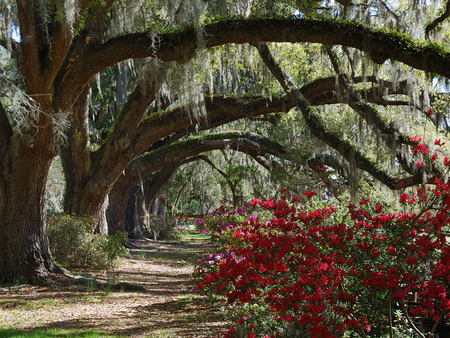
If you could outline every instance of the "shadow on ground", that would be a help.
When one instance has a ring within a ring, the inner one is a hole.
[[[204,296],[192,290],[193,284],[190,278],[197,255],[208,242],[203,239],[192,239],[187,242],[157,242],[149,240],[132,241],[132,245],[140,249],[130,249],[132,256],[123,260],[113,272],[82,272],[102,282],[125,282],[140,285],[145,288],[145,292],[114,291],[106,289],[96,289],[95,285],[68,285],[56,289],[29,287],[18,290],[0,291],[0,326],[5,328],[0,333],[0,337],[7,337],[6,333],[22,332],[24,337],[30,337],[33,332],[24,332],[20,330],[38,330],[40,337],[51,336],[49,329],[66,330],[81,330],[80,334],[84,333],[93,335],[74,335],[84,337],[105,336],[104,332],[110,335],[129,336],[168,337],[210,337],[219,336],[226,326],[218,306],[211,306]],[[21,335],[8,335],[16,337]]]

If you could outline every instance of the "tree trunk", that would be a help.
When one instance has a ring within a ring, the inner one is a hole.
[[[65,192],[64,203],[64,211],[68,214],[90,219],[93,223],[94,229],[95,232],[104,234],[108,234],[108,225],[106,211],[108,207],[108,192],[102,191],[99,189],[91,191],[76,189],[73,188]]]
[[[141,222],[139,215],[139,199],[138,192],[136,189],[132,194],[128,201],[126,210],[125,225],[126,230],[128,233],[129,238],[140,239],[145,238],[142,234],[140,226]]]
[[[0,182],[0,282],[30,282],[36,284],[47,283],[48,271],[59,271],[51,256],[49,249],[45,223],[44,206],[45,189],[47,177],[52,158],[54,155],[47,145],[30,142],[26,137],[15,136],[11,140],[10,146],[0,154],[1,165]]]
[[[64,212],[76,216],[89,218],[93,221],[96,232],[107,234],[108,230],[106,218],[106,210],[108,203],[107,195],[112,184],[105,188],[98,179],[94,180],[92,176],[93,167],[92,162],[92,156],[89,149],[89,127],[88,114],[89,90],[90,86],[87,86],[81,94],[73,108],[74,114],[74,118],[67,133],[67,146],[60,153],[66,181],[64,201]]]
[[[146,209],[146,206],[150,206],[160,190],[166,183],[168,182],[176,167],[170,166],[148,179],[144,183],[143,194],[143,198],[139,198],[139,186],[135,184],[135,178],[132,172],[127,172],[118,179],[109,195],[110,199],[107,214],[108,225],[111,233],[122,231],[128,231],[130,238],[134,238],[142,236],[140,228],[142,209]]]
[[[119,183],[115,185],[110,193],[109,198],[109,204],[106,215],[110,234],[116,233],[121,231],[123,232],[128,231],[126,226],[127,210],[132,207],[129,202],[133,195],[136,190],[136,185],[123,185]]]

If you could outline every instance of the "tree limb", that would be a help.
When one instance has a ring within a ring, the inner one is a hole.
[[[297,106],[301,112],[312,134],[319,139],[340,153],[348,162],[353,163],[360,169],[365,171],[387,186],[392,189],[399,189],[399,180],[391,176],[387,173],[379,168],[363,154],[356,149],[352,144],[347,141],[342,139],[337,135],[326,129],[318,117],[313,113],[307,100],[300,90],[294,88],[289,78],[283,78],[284,71],[279,70],[273,72],[274,77],[280,82],[280,84],[290,90],[295,97]],[[258,50],[263,61],[271,72],[280,67],[273,57],[268,48],[258,48]]]
[[[128,178],[129,182],[131,182],[130,178],[138,179],[139,174],[142,177],[147,176],[164,168],[181,162],[187,158],[212,150],[228,148],[244,152],[249,151],[260,154],[273,154],[279,156],[285,156],[285,150],[281,145],[266,138],[253,133],[239,132],[229,132],[227,133],[219,133],[209,134],[188,138],[156,149],[139,157],[130,164],[126,170],[125,174]]]
[[[39,29],[40,23],[36,15],[34,0],[17,0],[17,9],[19,21],[21,39],[22,67],[27,84],[29,94],[35,94],[40,86],[39,81],[39,75],[42,70],[42,65],[40,61],[40,55],[39,46],[42,44],[40,40],[41,36]]]
[[[312,42],[330,45],[338,44],[359,49],[366,52],[376,63],[381,63],[390,58],[404,63],[414,68],[434,73],[450,78],[450,52],[439,48],[432,44],[422,43],[410,38],[404,37],[397,34],[369,28],[359,23],[352,23],[335,20],[293,19],[237,19],[215,22],[202,27],[203,35],[207,37],[204,48],[209,48],[230,43],[257,43],[266,41],[275,42]],[[61,85],[58,89],[59,96],[63,93],[73,100],[77,96],[78,88],[103,69],[130,58],[137,58],[156,57],[164,61],[185,62],[193,57],[198,48],[196,32],[192,27],[179,32],[159,34],[155,32],[132,33],[116,37],[104,43],[90,45],[83,54],[66,69]]]
[[[436,18],[425,26],[425,35],[428,39],[430,32],[434,30],[440,24],[446,20],[450,15],[450,1],[447,0],[444,7],[441,10],[442,13]]]
[[[250,118],[265,114],[281,112],[287,112],[296,106],[296,102],[291,93],[284,96],[269,98],[262,96],[246,96],[242,97],[234,96],[214,96],[205,100],[207,115],[206,120],[201,120],[197,121],[200,129],[207,129],[246,117]],[[174,109],[150,115],[142,122],[136,141],[136,151],[142,152],[146,150],[148,146],[168,135],[182,131],[192,127],[192,120],[189,115],[185,113],[182,106]],[[302,87],[301,91],[306,98],[314,105],[345,103],[341,98],[336,95],[335,88],[336,84],[335,77],[319,78],[311,82]],[[407,93],[407,81],[403,81],[395,88],[391,82],[379,80],[380,88],[376,87],[369,89],[361,90],[361,95],[366,96],[368,100],[380,101],[379,95],[382,92],[381,87],[385,86],[388,90],[388,93]],[[363,77],[356,77],[353,81],[358,82],[365,81]],[[373,82],[377,79],[371,77],[367,77],[367,82]]]
[[[372,106],[363,101],[359,93],[350,86],[347,76],[341,71],[338,60],[331,47],[327,46],[326,51],[330,59],[338,78],[340,84],[339,88],[341,95],[347,98],[347,104],[372,127],[372,128],[381,132],[381,137],[388,146],[392,146],[396,144],[402,144],[412,146],[416,145],[393,124],[389,124],[384,121],[376,109]],[[418,168],[415,166],[402,166],[411,174],[418,177],[422,177],[424,174],[420,172],[427,169],[425,168]],[[436,177],[442,177],[443,173],[434,165],[432,161],[428,161],[432,163],[430,174]],[[397,152],[397,157],[404,157],[401,152]],[[425,157],[430,158],[430,156],[424,154]],[[409,160],[403,159],[404,163]]]

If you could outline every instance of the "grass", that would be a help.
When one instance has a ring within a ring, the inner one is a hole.
[[[209,240],[211,236],[210,235],[198,233],[199,232],[192,230],[190,230],[185,233],[182,234],[181,239],[182,240],[188,241],[191,240]]]
[[[120,337],[118,336],[112,336],[107,334],[103,332],[99,332],[90,330],[66,330],[54,328],[49,329],[35,329],[31,331],[18,330],[4,329],[0,329],[0,338],[7,337],[18,337],[16,338],[25,337],[80,337],[90,338],[105,337]]]
[[[186,296],[182,298],[175,301],[171,304],[172,309],[175,310],[184,310],[187,306],[191,304],[193,300],[193,297],[191,296]]]
[[[159,329],[153,333],[147,336],[147,337],[152,338],[169,338],[174,337],[175,334],[173,330],[171,329]]]

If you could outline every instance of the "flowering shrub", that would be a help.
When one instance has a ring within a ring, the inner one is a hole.
[[[291,336],[338,337],[348,330],[361,335],[381,336],[395,330],[413,331],[422,338],[447,324],[450,317],[450,298],[448,291],[450,276],[450,251],[446,237],[449,233],[450,213],[450,184],[436,178],[433,188],[419,189],[415,194],[402,194],[399,200],[403,210],[389,213],[382,204],[364,200],[349,205],[346,211],[339,211],[328,202],[318,202],[314,192],[306,192],[305,197],[310,200],[304,204],[301,197],[284,195],[279,199],[253,200],[254,214],[229,231],[231,239],[219,249],[220,255],[208,261],[203,270],[203,280],[197,285],[200,289],[225,294],[234,313],[235,325],[230,328],[226,336]],[[267,212],[263,218],[257,211]]]

